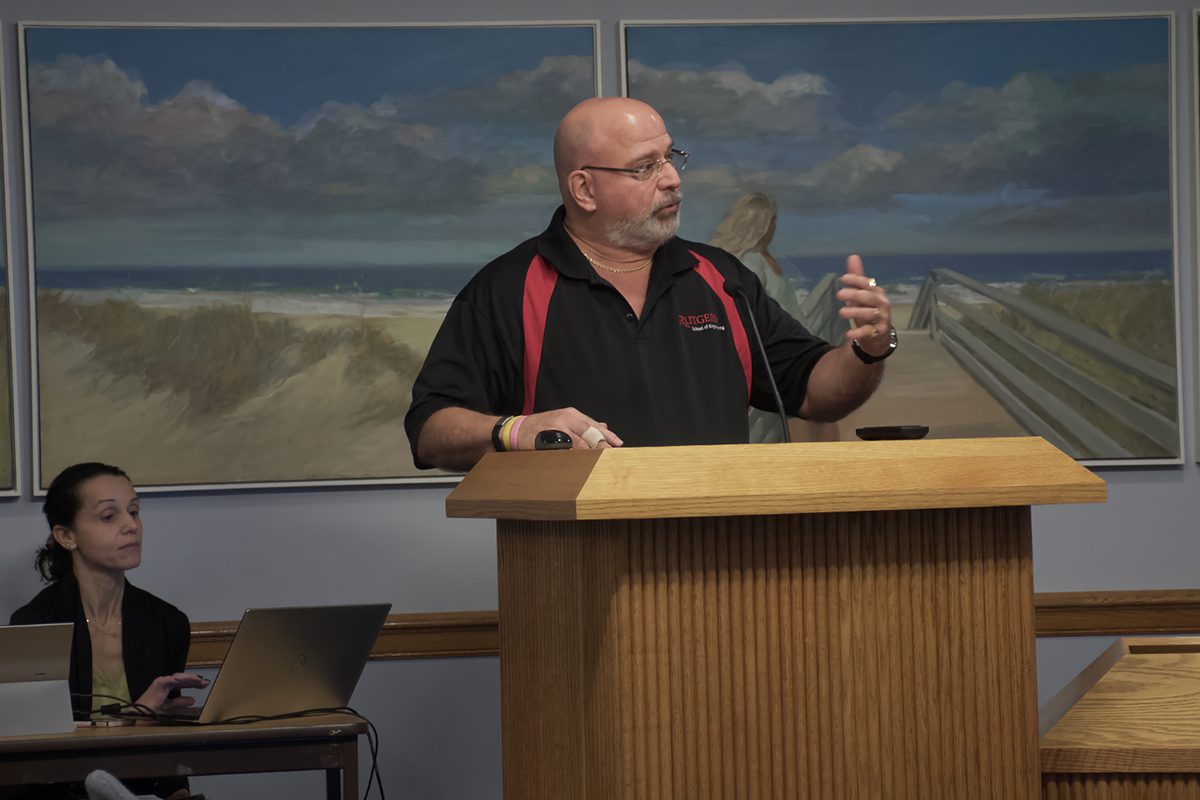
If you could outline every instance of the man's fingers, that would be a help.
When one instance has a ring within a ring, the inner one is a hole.
[[[572,448],[585,449],[607,446],[619,447],[623,445],[623,440],[609,429],[605,423],[596,421],[574,408],[565,408],[536,415],[537,419],[533,425],[526,424],[518,431],[523,445],[527,434],[531,436],[530,443],[537,432],[550,429],[562,431],[572,438]]]
[[[589,448],[595,448],[600,442],[604,440],[604,437],[600,430],[593,425],[590,425],[582,432],[581,437]]]
[[[608,447],[622,446],[623,442],[616,434],[611,431],[602,423],[598,423],[595,425],[591,425],[580,434],[580,438],[584,441],[589,448]],[[597,424],[602,427],[596,427]]]
[[[845,319],[854,321],[859,324],[887,324],[890,320],[890,315],[887,309],[879,306],[857,305],[848,305],[838,309],[839,316]]]
[[[848,274],[856,275],[860,276],[864,275],[863,263],[861,257],[855,253],[846,258],[846,270]]]
[[[884,296],[877,291],[862,287],[855,288],[848,287],[839,289],[836,296],[838,300],[844,302],[852,302],[864,306],[876,306],[882,304]]]

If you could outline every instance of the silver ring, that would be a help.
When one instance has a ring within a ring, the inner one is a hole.
[[[876,279],[872,278],[868,278],[868,287],[871,288],[875,288],[877,285]]]

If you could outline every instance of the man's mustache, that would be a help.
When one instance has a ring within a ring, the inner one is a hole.
[[[672,192],[661,201],[655,204],[651,212],[656,212],[668,206],[682,203],[682,194],[679,192]]]

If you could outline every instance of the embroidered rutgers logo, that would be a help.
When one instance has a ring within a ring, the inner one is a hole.
[[[695,332],[699,332],[707,330],[725,331],[727,326],[720,324],[720,320],[716,314],[710,312],[701,314],[679,314],[678,321],[681,327],[685,327]]]

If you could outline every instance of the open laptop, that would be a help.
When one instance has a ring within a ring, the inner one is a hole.
[[[70,658],[74,623],[17,626],[0,626],[0,710],[0,737],[69,732],[74,730],[69,683]]]
[[[248,609],[243,616],[227,654],[202,707],[169,714],[207,723],[247,716],[272,716],[320,708],[334,708],[347,705],[391,607],[390,603],[380,604]]]

